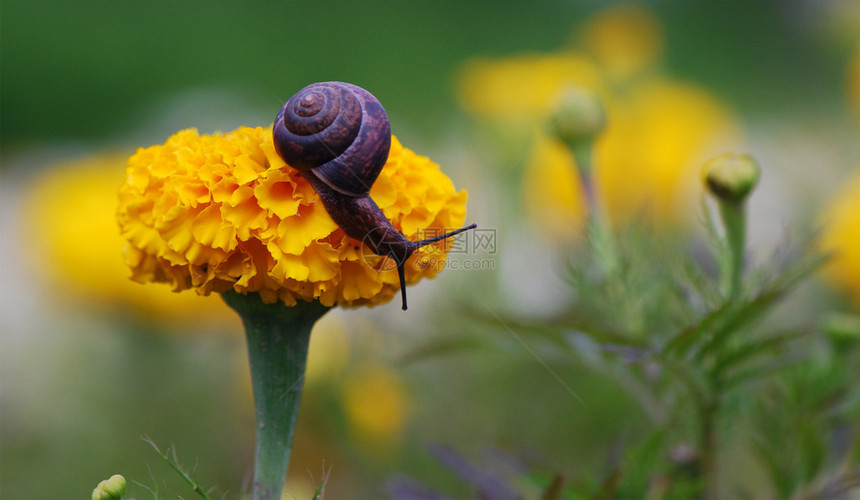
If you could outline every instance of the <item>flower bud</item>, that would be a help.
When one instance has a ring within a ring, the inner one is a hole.
[[[604,130],[606,123],[606,116],[602,101],[593,91],[583,87],[576,86],[566,89],[562,94],[557,107],[550,120],[551,131],[553,135],[573,148],[593,141],[599,133]]]
[[[92,493],[92,500],[120,500],[125,493],[127,485],[126,479],[122,475],[116,474],[108,479],[101,481]]]
[[[711,193],[718,198],[722,200],[735,202],[744,200],[757,184],[760,176],[760,168],[756,160],[751,155],[740,153],[726,153],[710,160],[705,163],[702,171],[704,179]]]

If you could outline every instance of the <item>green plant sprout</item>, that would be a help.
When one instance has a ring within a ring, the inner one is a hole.
[[[144,436],[142,440],[151,446],[158,456],[178,475],[185,481],[194,493],[204,500],[210,500],[209,494],[215,487],[204,489],[199,483],[196,476],[197,462],[189,472],[180,462],[175,447],[171,445],[166,450],[162,451],[152,439]],[[154,500],[158,500],[164,497],[160,491],[158,482],[153,476],[154,486],[152,487],[141,485],[151,493]]]

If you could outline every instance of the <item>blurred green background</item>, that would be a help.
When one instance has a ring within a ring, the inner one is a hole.
[[[119,140],[164,106],[164,100],[190,88],[225,88],[234,94],[234,103],[211,103],[228,111],[248,106],[248,118],[256,118],[250,110],[273,114],[291,93],[309,82],[336,79],[351,81],[372,89],[395,117],[395,130],[405,128],[424,141],[438,140],[455,112],[453,77],[458,65],[472,56],[502,56],[524,51],[554,51],[572,39],[576,23],[612,3],[591,2],[584,6],[571,2],[408,2],[386,1],[354,2],[79,2],[3,1],[3,83],[2,94],[4,155],[42,140]],[[840,34],[833,2],[723,1],[715,2],[656,2],[647,6],[662,20],[667,41],[666,64],[675,76],[707,83],[744,113],[793,110],[820,111],[836,104],[833,98],[842,92],[844,62],[853,41],[850,33]],[[175,117],[170,130],[199,124],[195,116]]]
[[[0,161],[2,168],[2,251],[8,268],[2,281],[0,493],[4,498],[81,498],[114,472],[152,487],[148,467],[170,495],[193,496],[140,439],[144,434],[163,447],[174,443],[183,462],[197,465],[201,482],[235,497],[249,479],[252,457],[253,419],[239,320],[230,316],[167,325],[154,314],[136,312],[134,306],[104,306],[52,281],[31,257],[33,227],[28,226],[24,196],[36,176],[54,164],[107,150],[126,154],[190,126],[206,133],[249,125],[268,126],[284,101],[300,87],[319,80],[344,80],[369,88],[388,109],[394,131],[406,145],[438,161],[458,187],[470,190],[469,220],[512,231],[526,223],[514,211],[495,208],[506,192],[481,148],[467,149],[480,128],[458,106],[456,81],[464,63],[472,58],[554,52],[572,43],[582,23],[614,2],[411,1],[317,2],[88,1],[4,0],[0,6]],[[443,443],[471,453],[496,448],[531,457],[537,463],[580,473],[599,463],[619,433],[635,432],[636,418],[616,423],[612,417],[643,412],[633,401],[581,367],[559,362],[555,369],[589,405],[584,406],[554,382],[536,359],[519,351],[468,349],[415,361],[409,356],[436,335],[470,328],[438,311],[457,311],[456,297],[519,272],[500,259],[496,269],[446,274],[415,289],[407,319],[395,306],[333,312],[329,327],[349,350],[330,364],[331,374],[307,385],[291,472],[296,498],[307,498],[323,466],[334,465],[329,485],[330,498],[377,498],[388,480],[403,473],[462,497],[466,490],[427,454],[427,444]],[[665,44],[661,72],[707,86],[746,125],[752,146],[787,176],[774,200],[762,202],[775,225],[811,226],[815,209],[808,205],[821,200],[860,158],[855,117],[845,103],[847,61],[857,42],[857,2],[722,1],[708,2],[656,2],[643,4],[661,23]],[[369,364],[385,367],[382,386],[404,422],[392,422],[394,441],[385,444],[354,429],[344,384]],[[139,499],[149,496],[141,486],[131,482],[130,493]],[[100,246],[99,234],[80,235]]]

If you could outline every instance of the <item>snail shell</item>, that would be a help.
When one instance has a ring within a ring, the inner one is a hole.
[[[371,93],[357,86],[341,82],[323,82],[309,85],[298,92],[286,102],[276,117],[273,130],[275,148],[286,163],[308,175],[312,175],[339,193],[354,197],[367,196],[388,157],[391,141],[390,123],[383,106]]]

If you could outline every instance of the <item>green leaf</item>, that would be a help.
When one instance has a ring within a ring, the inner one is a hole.
[[[776,301],[783,296],[784,290],[770,290],[749,301],[729,303],[727,307],[715,319],[712,324],[713,328],[707,332],[705,342],[694,358],[700,360],[707,355],[719,350],[730,337],[754,321],[761,318]]]
[[[196,476],[196,462],[192,469],[188,471],[181,465],[175,447],[171,445],[164,451],[160,450],[156,443],[150,437],[142,437],[141,439],[152,447],[158,456],[174,470],[191,488],[196,493],[204,500],[209,500],[208,491],[203,488],[198,482]],[[154,497],[158,499],[158,484],[157,482],[154,490],[150,489],[153,493]]]
[[[695,346],[699,346],[694,358],[699,360],[719,349],[731,335],[760,318],[800,281],[820,267],[826,261],[827,256],[816,254],[804,255],[784,268],[773,277],[765,282],[758,293],[751,298],[725,302],[718,308],[707,314],[697,322],[680,331],[665,344],[664,351],[684,357],[692,352]]]
[[[757,356],[771,354],[770,349],[777,349],[798,338],[808,335],[810,331],[792,331],[794,330],[770,335],[767,337],[745,342],[738,346],[732,348],[732,350],[720,356],[713,369],[713,373],[722,373],[754,358]]]
[[[725,377],[723,385],[727,388],[732,388],[740,384],[750,382],[756,379],[762,378],[790,367],[798,365],[806,361],[801,356],[779,359],[738,371]]]

